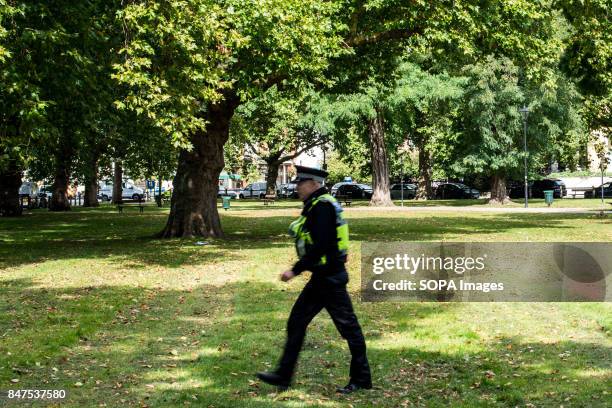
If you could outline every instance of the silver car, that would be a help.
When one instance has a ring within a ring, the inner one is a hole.
[[[414,199],[416,195],[416,191],[417,187],[415,184],[409,183],[403,183],[403,199]],[[390,193],[392,199],[402,199],[402,184],[395,184],[391,186]]]
[[[238,192],[234,190],[227,189],[223,187],[220,187],[218,191],[218,197],[227,196],[231,197],[233,199],[237,199],[238,197]]]

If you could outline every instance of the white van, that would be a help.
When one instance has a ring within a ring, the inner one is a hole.
[[[257,183],[252,183],[248,185],[243,189],[239,191],[239,199],[248,198],[263,198],[265,197],[267,185],[266,182],[255,182]]]
[[[24,197],[28,197],[34,198],[37,196],[39,188],[38,187],[37,183],[33,182],[23,182],[19,190],[19,196]]]

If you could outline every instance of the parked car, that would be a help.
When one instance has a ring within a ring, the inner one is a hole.
[[[417,185],[410,183],[403,183],[403,199],[413,199],[416,197],[416,193]],[[391,199],[402,199],[402,183],[398,184],[393,184],[390,189]]]
[[[524,181],[515,181],[513,180],[508,182],[506,187],[508,196],[515,199],[524,198]],[[528,197],[531,197],[531,187],[534,182],[528,182]]]
[[[267,187],[267,182],[256,182],[248,185],[243,189],[239,191],[239,199],[248,198],[264,198],[266,193]]]
[[[297,184],[293,183],[287,183],[285,184],[281,184],[277,192],[277,196],[284,198],[298,198],[297,188]]]
[[[435,193],[435,199],[475,199],[480,197],[480,193],[479,190],[470,187],[464,184],[460,183],[442,183],[437,186]]]
[[[139,201],[143,199],[144,195],[144,190],[125,181],[122,185],[122,199],[131,199],[135,201]],[[113,192],[113,185],[106,185],[99,189],[98,197],[102,200],[107,201],[112,200]]]
[[[335,195],[339,187],[343,185],[353,184],[357,184],[351,181],[344,181],[334,184],[331,188],[330,195]]]
[[[531,197],[536,198],[544,198],[544,190],[553,190],[553,198],[561,198],[567,195],[567,192],[565,184],[562,180],[556,179],[544,179],[542,180],[535,180],[531,187]]]
[[[352,183],[347,183],[338,187],[334,195],[335,196],[349,196],[352,198],[364,198],[368,199],[372,197],[372,187],[364,184]]]
[[[596,187],[591,190],[587,191],[585,191],[584,196],[584,198],[599,198],[601,197],[601,193],[602,185],[598,186],[600,187]],[[607,198],[612,198],[612,182],[608,182],[603,184],[603,189],[604,197]]]
[[[237,199],[238,197],[238,192],[234,190],[227,189],[223,187],[219,187],[218,193],[218,197],[227,196],[228,196],[233,199]]]

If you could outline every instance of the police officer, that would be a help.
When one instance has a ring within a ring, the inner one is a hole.
[[[300,217],[290,225],[290,234],[295,240],[299,259],[293,268],[282,273],[280,279],[285,282],[307,270],[312,272],[311,280],[307,283],[293,306],[287,325],[287,338],[283,353],[276,370],[272,372],[258,372],[257,377],[265,382],[276,386],[281,390],[285,390],[291,383],[299,353],[302,346],[308,324],[323,308],[327,310],[340,334],[346,339],[351,353],[350,375],[349,384],[336,390],[341,393],[347,394],[360,389],[368,389],[372,387],[370,369],[366,354],[366,344],[346,287],[348,280],[348,274],[345,267],[348,247],[348,227],[339,204],[322,185],[328,172],[296,165],[297,175],[295,180],[299,197],[305,202]]]

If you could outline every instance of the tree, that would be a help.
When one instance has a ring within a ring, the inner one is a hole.
[[[582,115],[591,134],[595,131],[608,137],[612,138],[612,57],[612,16],[609,0],[591,0],[587,1],[571,0],[556,0],[555,4],[561,9],[570,26],[565,49],[560,66],[566,74],[577,81],[579,89],[585,97]],[[584,168],[588,168],[588,137],[581,144],[581,164]]]
[[[368,129],[368,138],[371,149],[373,181],[375,190],[371,204],[387,205],[391,203],[388,190],[388,147],[400,145],[407,135],[391,134],[396,125],[388,122],[388,116],[393,116],[388,97],[393,91],[394,74],[399,63],[407,57],[427,55],[426,70],[433,73],[447,71],[455,74],[465,63],[474,63],[490,53],[508,55],[526,67],[525,75],[529,77],[537,75],[539,67],[555,58],[560,46],[555,36],[555,11],[546,2],[478,2],[435,2],[403,3],[380,1],[355,2],[349,26],[350,31],[371,30],[376,32],[393,26],[397,41],[392,44],[375,41],[381,37],[374,34],[365,37],[374,40],[367,43],[354,45],[354,54],[341,57],[335,75],[340,79],[333,91],[345,95],[362,114],[367,123],[364,127]],[[429,168],[428,157],[425,149],[420,149],[424,171]]]
[[[464,70],[464,74],[469,77],[465,90],[458,128],[460,135],[458,146],[455,153],[457,158],[452,167],[459,174],[483,174],[491,177],[491,203],[507,203],[506,179],[517,173],[524,158],[522,119],[518,108],[529,99],[529,129],[527,142],[528,146],[530,166],[534,169],[544,157],[567,157],[568,151],[575,147],[583,134],[581,121],[578,115],[579,105],[579,96],[564,77],[553,71],[549,71],[549,76],[544,80],[523,81],[523,86],[519,85],[519,69],[507,58],[496,58],[490,55],[484,62],[467,66]]]
[[[223,165],[223,147],[228,138],[231,119],[238,105],[275,84],[280,84],[287,88],[298,88],[305,83],[324,80],[322,72],[327,66],[329,57],[342,53],[341,42],[331,17],[339,5],[334,2],[302,1],[268,1],[246,2],[229,0],[212,3],[201,0],[183,2],[138,2],[127,5],[120,15],[126,28],[125,62],[117,66],[116,80],[131,87],[131,93],[123,102],[126,107],[151,116],[160,128],[173,136],[176,145],[182,148],[179,156],[169,219],[160,237],[201,236],[223,236],[216,206],[217,180]]]
[[[313,148],[322,144],[326,141],[326,137],[308,126],[304,119],[309,101],[313,96],[286,94],[278,91],[277,87],[273,86],[260,96],[240,106],[233,117],[230,132],[230,139],[229,144],[248,146],[248,153],[242,157],[248,160],[259,159],[266,163],[267,194],[275,194],[279,166],[286,162]]]
[[[176,2],[138,1],[128,4],[120,13],[126,32],[125,61],[117,65],[116,79],[130,88],[130,93],[122,102],[125,107],[149,116],[182,147],[175,179],[171,212],[165,230],[159,235],[166,237],[201,235],[222,236],[222,231],[216,207],[217,179],[223,165],[223,147],[229,136],[229,126],[236,107],[275,84],[295,88],[336,83],[346,90],[356,89],[375,72],[395,65],[394,59],[410,45],[415,47],[420,44],[455,50],[457,55],[471,53],[481,40],[501,50],[521,48],[528,51],[539,46],[540,34],[546,30],[550,13],[546,3],[479,4],[441,1],[400,4],[391,0],[354,1],[340,0],[323,2],[312,0],[261,0],[250,2],[227,0],[212,3],[202,0]],[[373,109],[377,114],[370,117],[376,171],[374,185],[379,191],[387,182],[381,179],[389,174],[384,159],[383,115],[381,110]],[[527,60],[538,53],[525,51]]]
[[[576,79],[581,90],[587,97],[586,112],[590,129],[612,129],[612,57],[612,14],[609,0],[556,0],[554,4],[562,10],[565,17],[571,25],[571,31],[567,37],[567,44],[560,66],[572,77]]]
[[[507,58],[497,59],[491,56],[484,63],[467,66],[463,73],[470,78],[466,86],[460,127],[462,142],[455,168],[457,172],[482,173],[491,175],[491,202],[503,203],[507,200],[506,179],[509,172],[516,167],[522,158],[521,145],[521,117],[517,107],[524,102],[524,95],[518,84],[518,68]]]
[[[135,116],[130,122],[129,133],[135,137],[127,138],[128,143],[123,144],[122,166],[130,177],[134,179],[156,179],[158,183],[155,195],[161,195],[162,181],[171,179],[176,168],[177,162],[178,150],[172,144],[170,138],[157,127],[153,125],[149,119]],[[158,206],[162,204],[161,199],[156,199]]]
[[[115,1],[96,0],[88,2],[59,1],[50,3],[44,19],[48,20],[48,24],[58,27],[65,35],[62,41],[55,44],[51,50],[54,54],[54,69],[49,71],[45,81],[45,92],[49,93],[54,103],[49,110],[50,120],[56,129],[53,183],[53,193],[49,206],[51,211],[63,211],[71,208],[66,193],[74,172],[80,146],[98,147],[92,153],[104,148],[101,133],[108,129],[104,124],[116,120],[116,112],[112,105],[112,101],[116,95],[115,87],[110,78],[112,64],[115,60],[119,44],[119,27],[113,24],[113,16],[119,3]],[[90,161],[89,182],[90,186],[88,204],[95,194],[91,191],[93,163],[99,159],[99,154],[93,154]],[[95,136],[100,137],[102,143],[92,143]]]
[[[86,135],[93,131],[95,121],[108,114],[111,108],[109,94],[112,87],[109,75],[110,61],[115,53],[113,47],[113,27],[110,19],[118,3],[106,1],[73,2],[64,0],[53,1],[11,2],[15,11],[8,20],[2,20],[9,28],[4,32],[8,51],[11,55],[10,64],[2,63],[1,74],[3,103],[0,107],[1,126],[5,131],[2,150],[23,151],[22,147],[27,145],[27,154],[13,155],[14,168],[24,169],[31,166],[31,171],[53,179],[53,194],[50,204],[50,210],[62,211],[71,208],[67,199],[68,185],[75,167],[76,154]],[[37,164],[29,161],[35,156]],[[6,7],[2,1],[3,12]]]
[[[24,169],[33,157],[32,148],[43,141],[46,135],[46,113],[49,103],[42,94],[42,84],[41,75],[47,68],[52,56],[39,50],[45,50],[44,43],[56,41],[60,35],[55,28],[36,25],[36,17],[41,5],[22,2],[0,1],[0,214],[6,216],[14,216],[22,214],[19,199],[19,189]],[[38,29],[31,30],[32,25]]]
[[[389,88],[378,83],[371,81],[357,93],[340,95],[333,99],[326,110],[333,119],[335,130],[336,147],[342,152],[342,146],[346,142],[351,130],[359,135],[368,148],[371,169],[373,193],[369,205],[384,206],[392,206],[389,187],[389,171],[387,151],[388,138],[385,138],[387,106],[387,95]]]
[[[561,167],[576,170],[579,159],[579,152],[582,146],[586,144],[588,139],[588,133],[586,124],[582,114],[584,101],[573,81],[557,69],[551,69],[545,81],[529,84],[524,90],[526,97],[530,102],[530,107],[528,135],[533,151],[531,155],[532,168],[537,171],[542,169],[536,168],[538,164],[545,169],[545,173],[549,172],[552,163],[556,163]]]
[[[334,146],[334,148],[327,158],[327,170],[329,173],[326,183],[330,185],[340,182],[346,177],[350,177],[355,181],[371,183],[371,165],[369,160],[363,160],[369,156],[370,149],[368,145],[364,143],[362,137],[355,128],[349,128],[345,138],[343,138],[340,146]]]
[[[434,163],[447,161],[450,155],[449,149],[452,149],[458,135],[454,130],[453,125],[458,119],[459,111],[458,107],[466,81],[465,77],[452,77],[445,73],[441,74],[432,74],[424,71],[415,64],[407,61],[399,67],[397,84],[390,98],[390,104],[397,124],[394,132],[405,135],[407,139],[411,140],[418,150],[418,172],[416,197],[420,199],[427,199],[432,198],[432,172]]]

